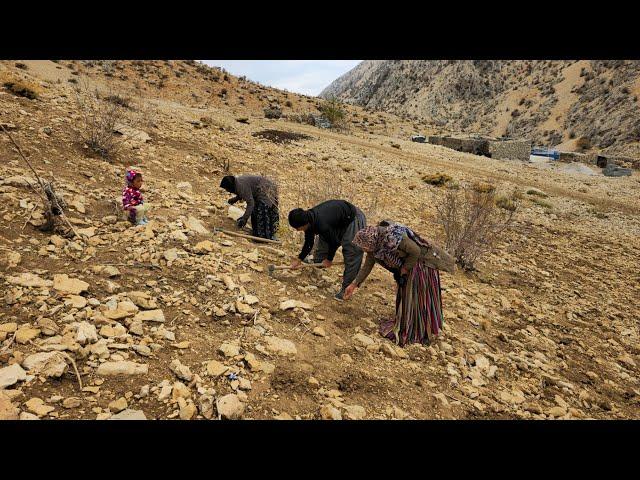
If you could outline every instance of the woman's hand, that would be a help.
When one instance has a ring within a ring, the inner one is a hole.
[[[321,263],[323,268],[327,268],[332,266],[332,261],[328,260],[329,259],[324,259]]]
[[[291,269],[297,269],[301,268],[302,264],[301,260],[297,257],[293,259],[291,265]]]
[[[358,288],[356,284],[352,283],[346,287],[344,294],[344,299],[347,300],[356,292]]]

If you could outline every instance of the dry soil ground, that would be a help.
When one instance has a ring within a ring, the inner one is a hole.
[[[41,222],[38,199],[23,181],[33,176],[3,134],[0,138],[0,246],[2,257],[0,316],[0,378],[9,379],[0,396],[4,418],[105,418],[142,411],[147,418],[217,418],[219,414],[252,419],[293,418],[418,418],[637,418],[640,405],[638,323],[640,225],[639,176],[614,178],[576,173],[556,165],[493,160],[383,134],[408,128],[400,122],[375,130],[369,126],[341,134],[287,121],[262,119],[260,95],[243,92],[245,105],[225,105],[217,97],[200,105],[186,94],[153,95],[153,123],[133,125],[149,134],[149,142],[128,140],[118,158],[109,164],[78,144],[74,132],[81,121],[68,81],[55,82],[50,69],[63,70],[49,64],[26,71],[37,80],[40,71],[49,71],[40,100],[30,100],[0,91],[0,122],[13,125],[11,131],[40,175],[55,180],[71,206],[67,214],[87,238],[82,241],[41,233],[32,226]],[[523,197],[514,226],[473,274],[442,274],[445,330],[435,345],[399,348],[377,335],[378,320],[393,314],[394,279],[378,267],[350,302],[337,303],[331,298],[340,282],[340,269],[267,274],[267,264],[288,262],[301,246],[301,238],[283,224],[281,230],[282,245],[272,249],[214,232],[213,227],[236,228],[227,214],[227,194],[218,188],[224,160],[229,160],[232,173],[264,173],[279,180],[283,222],[289,209],[329,193],[341,193],[368,212],[370,223],[384,217],[402,221],[428,237],[441,239],[433,207],[442,191],[421,181],[422,174],[444,172],[459,182],[487,181],[506,193],[518,188]],[[154,206],[148,226],[135,228],[115,218],[126,166],[138,166],[144,174],[146,200]],[[267,128],[302,133],[311,137],[282,145],[252,135]],[[84,390],[64,358],[52,354],[44,366],[33,353],[63,351],[76,360]],[[87,71],[96,84],[113,86],[127,82]],[[88,285],[61,285],[58,274],[85,281]],[[227,96],[234,99],[240,89],[232,77]],[[19,364],[27,372],[14,382],[9,378]],[[295,108],[308,100],[289,94]],[[533,188],[544,191],[547,198],[525,193]],[[122,368],[123,374],[109,375],[107,367]],[[303,303],[285,310],[287,300]],[[13,62],[3,62],[3,69],[14,69]]]

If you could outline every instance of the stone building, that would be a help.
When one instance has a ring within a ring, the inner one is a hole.
[[[429,136],[429,143],[442,146],[463,152],[499,159],[506,159],[528,161],[531,151],[531,142],[527,140],[502,140],[493,138],[481,137],[434,136]]]
[[[489,140],[489,155],[491,158],[500,159],[515,160],[528,161],[530,157],[532,145],[530,141],[524,140]]]

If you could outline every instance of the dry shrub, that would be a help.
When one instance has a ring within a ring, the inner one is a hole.
[[[591,148],[591,143],[588,137],[582,137],[577,140],[576,141],[575,145],[578,152],[582,152]]]
[[[304,124],[313,125],[315,124],[315,121],[313,115],[309,113],[304,113],[302,114],[290,114],[286,116],[287,120],[292,122]]]
[[[478,259],[491,251],[502,233],[511,226],[517,208],[502,208],[498,203],[504,203],[497,195],[495,187],[484,185],[475,185],[471,186],[461,186],[457,189],[447,189],[436,206],[437,214],[437,221],[444,231],[445,248],[455,257],[457,263],[465,270],[474,270]],[[515,198],[508,199],[515,204]]]
[[[368,225],[380,220],[383,210],[380,196],[374,191],[369,195],[364,195],[354,189],[354,185],[363,184],[363,182],[355,182],[352,177],[324,170],[318,170],[314,171],[304,170],[298,177],[296,184],[294,199],[295,205],[291,208],[309,209],[323,202],[330,200],[345,200],[360,208],[367,218]]]
[[[131,108],[131,102],[130,98],[120,95],[116,94],[112,94],[105,97],[105,100],[112,103],[119,105],[125,108]]]
[[[157,128],[158,107],[148,99],[140,97],[135,103],[135,111],[134,116],[136,123],[145,128]]]
[[[442,186],[446,184],[453,179],[449,176],[444,174],[436,173],[437,174],[425,175],[421,179],[426,183],[435,186]]]
[[[79,139],[91,149],[105,159],[113,159],[125,138],[115,132],[116,124],[121,124],[127,119],[126,110],[121,104],[103,100],[97,89],[92,89],[87,83],[81,82],[75,89],[77,106],[82,117],[77,131]]]
[[[4,88],[5,88],[14,95],[31,99],[37,99],[42,91],[39,85],[35,83],[19,77],[7,71],[0,72],[0,82]]]

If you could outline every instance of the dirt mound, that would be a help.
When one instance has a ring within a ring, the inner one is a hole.
[[[274,143],[279,144],[287,144],[293,141],[302,140],[313,138],[309,136],[304,134],[285,131],[275,130],[271,130],[265,130],[258,132],[254,133],[252,136],[266,139]]]

